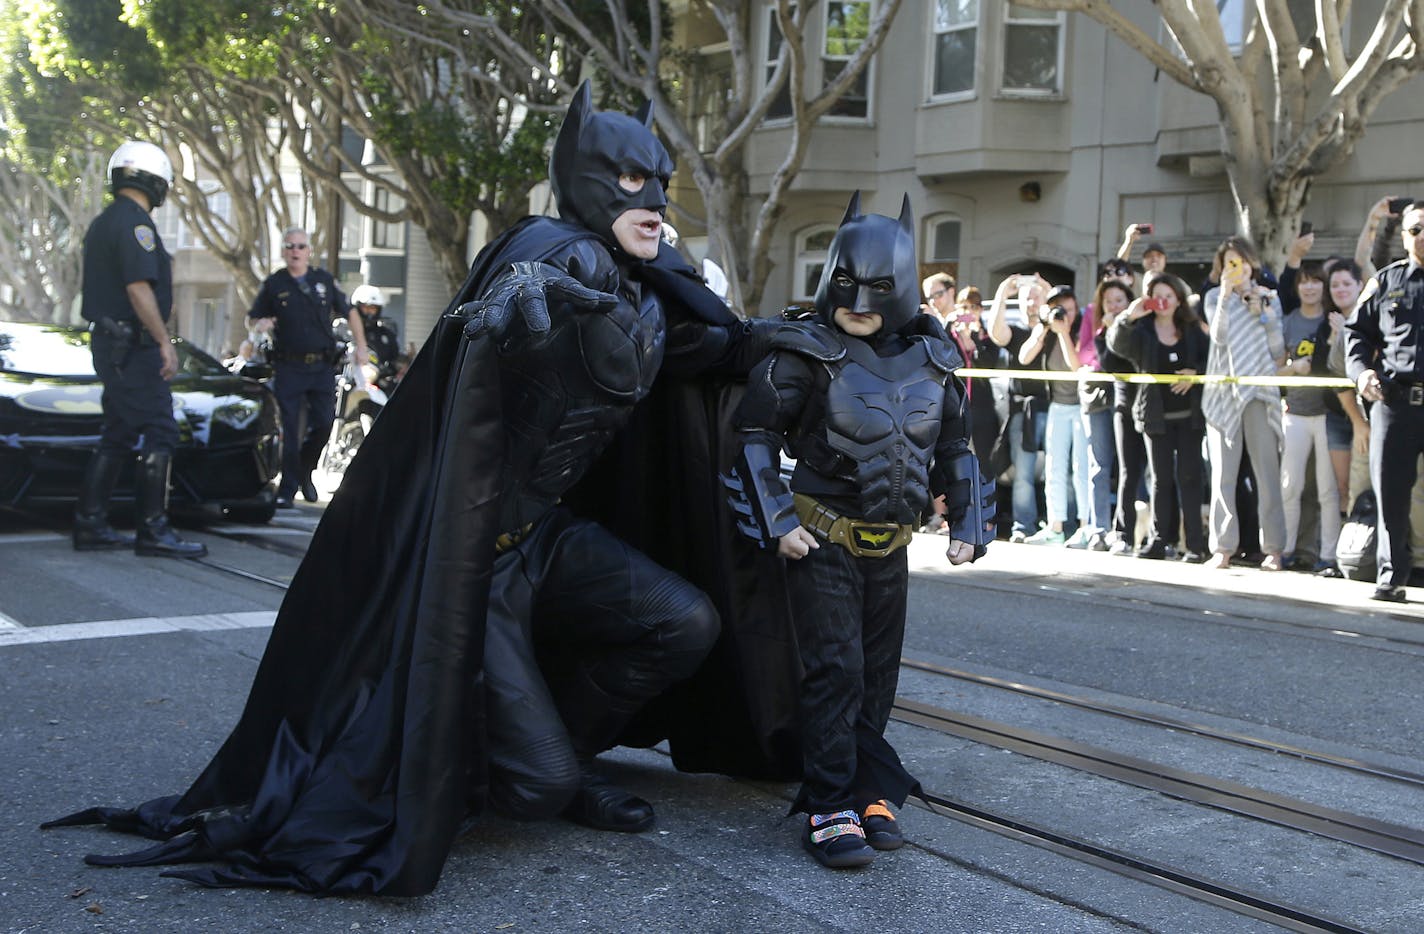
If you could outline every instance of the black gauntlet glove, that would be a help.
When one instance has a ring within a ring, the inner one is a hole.
[[[460,306],[455,313],[470,319],[463,332],[468,340],[487,334],[503,353],[526,339],[532,347],[538,347],[548,338],[551,322],[548,307],[549,302],[566,303],[584,311],[607,312],[618,304],[618,296],[588,288],[574,277],[546,264],[533,262],[512,263],[511,271],[494,283],[486,297]]]

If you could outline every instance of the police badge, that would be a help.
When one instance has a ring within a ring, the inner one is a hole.
[[[148,252],[152,252],[156,249],[157,243],[155,232],[153,228],[145,225],[137,225],[134,229],[134,235],[141,248]]]

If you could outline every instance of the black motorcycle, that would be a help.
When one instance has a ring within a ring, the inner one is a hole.
[[[333,325],[343,363],[338,380],[335,420],[329,440],[323,451],[320,467],[326,474],[339,480],[385,405],[397,381],[396,361],[379,359],[374,351],[369,351],[369,360],[356,362],[354,344],[346,321],[338,320]],[[385,327],[384,323],[367,324],[368,347],[378,346],[371,329]]]

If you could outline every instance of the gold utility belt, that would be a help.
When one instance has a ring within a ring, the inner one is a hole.
[[[885,557],[912,541],[913,526],[906,524],[867,522],[840,515],[829,509],[813,498],[802,494],[794,494],[794,503],[800,523],[821,538],[845,548],[857,557]]]
[[[531,522],[519,529],[499,535],[495,542],[495,554],[501,554],[519,544],[528,534],[532,529],[533,523]]]

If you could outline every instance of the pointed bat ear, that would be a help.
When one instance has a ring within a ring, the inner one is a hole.
[[[914,230],[913,216],[908,193],[903,195],[902,208],[899,216],[899,220],[901,228],[905,233],[913,238]]]
[[[593,111],[593,107],[590,80],[586,78],[575,93],[565,119],[565,123],[574,122],[580,126]]]
[[[851,197],[845,214],[842,219],[841,224],[842,225],[861,216],[860,209],[860,191],[856,190]]]
[[[634,117],[642,123],[646,128],[651,128],[654,122],[653,117],[654,106],[652,100],[648,100],[635,112]]]
[[[550,176],[556,187],[560,179],[559,167],[569,164],[577,150],[582,128],[592,110],[591,86],[587,78],[575,93],[562,123],[556,136],[550,157]]]

